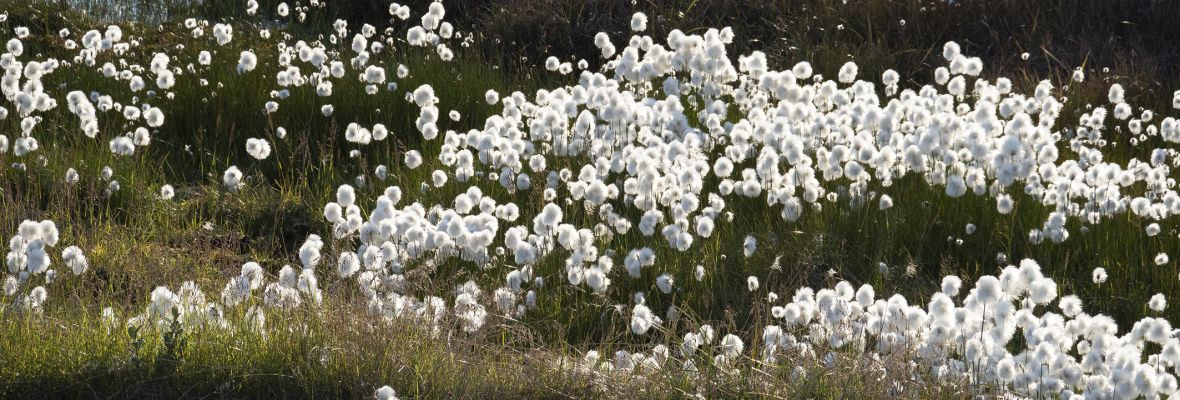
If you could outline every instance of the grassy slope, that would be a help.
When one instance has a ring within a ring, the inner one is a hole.
[[[657,311],[673,304],[691,311],[677,326],[690,326],[698,319],[726,321],[725,330],[757,331],[767,312],[748,305],[768,291],[788,293],[801,284],[818,285],[841,279],[873,283],[881,294],[899,292],[924,299],[942,274],[959,274],[967,278],[997,271],[996,253],[1039,259],[1065,292],[1079,294],[1091,312],[1109,313],[1124,321],[1146,314],[1146,298],[1157,292],[1180,296],[1174,264],[1155,268],[1150,258],[1175,243],[1174,225],[1163,223],[1165,235],[1141,241],[1143,221],[1127,216],[1094,226],[1061,245],[1028,245],[1024,233],[1040,224],[1047,212],[1019,197],[1014,215],[999,218],[991,201],[971,195],[953,201],[911,177],[888,189],[898,205],[886,212],[834,203],[794,224],[778,223],[777,211],[749,202],[730,205],[740,211],[734,225],[723,225],[699,253],[660,252],[659,263],[641,283],[664,271],[674,273],[684,294],[665,295],[620,278],[609,301],[559,284],[550,285],[524,331],[516,329],[424,347],[412,331],[397,333],[347,317],[359,313],[353,288],[328,273],[320,277],[344,322],[306,321],[323,329],[312,335],[280,335],[264,342],[237,335],[193,334],[178,368],[159,375],[152,356],[141,356],[147,365],[128,366],[129,338],[120,329],[108,333],[92,320],[100,307],[111,306],[124,316],[142,309],[152,288],[194,279],[212,297],[245,260],[258,260],[272,274],[292,257],[307,233],[328,231],[317,214],[337,186],[363,173],[371,183],[374,165],[390,165],[394,179],[358,191],[362,209],[389,183],[413,189],[429,175],[429,165],[410,172],[400,167],[401,150],[423,146],[413,138],[413,108],[396,94],[361,95],[359,85],[337,85],[333,118],[311,118],[323,102],[307,89],[297,89],[275,117],[265,118],[257,106],[265,101],[275,67],[266,63],[246,77],[235,76],[236,53],[256,34],[239,27],[233,44],[220,50],[205,76],[226,86],[214,97],[179,91],[175,100],[152,99],[170,118],[150,146],[132,157],[114,158],[104,142],[75,134],[40,135],[47,164],[29,163],[30,173],[0,169],[0,227],[9,232],[24,218],[54,219],[69,242],[87,250],[94,266],[89,274],[52,287],[47,314],[39,320],[4,314],[0,375],[15,377],[1,392],[31,396],[43,382],[71,382],[63,387],[78,395],[130,387],[129,395],[217,392],[229,380],[227,392],[253,396],[293,382],[289,393],[330,396],[363,394],[382,384],[395,384],[400,392],[431,397],[505,395],[558,397],[589,395],[585,379],[529,364],[523,350],[540,346],[558,355],[589,347],[643,349],[679,336],[683,331],[637,338],[626,334],[625,314],[611,307],[635,290],[645,290]],[[839,6],[813,7],[817,22],[780,33],[801,50],[779,60],[811,59],[819,70],[831,73],[852,53],[865,74],[897,64],[905,76],[926,76],[932,59],[928,52],[959,33],[913,35],[881,26],[901,17],[911,29],[935,23],[906,1],[892,8],[876,2],[859,14],[842,14]],[[493,71],[486,47],[458,51],[456,63],[441,63],[412,52],[386,55],[388,63],[407,63],[413,73],[398,92],[425,82],[454,82],[439,92],[443,110],[458,109],[465,119],[450,126],[465,129],[492,111],[480,100],[485,89],[530,91],[569,80],[517,66]],[[1076,61],[1061,61],[1062,68],[1048,62],[1085,56],[1047,49],[1028,67],[1012,59],[1011,48],[992,49],[999,70],[1026,77],[1025,85],[1047,75],[1060,80]],[[349,122],[386,123],[399,139],[364,148],[359,163],[347,161],[341,130]],[[76,32],[93,23],[78,16],[43,10],[13,12],[7,26],[29,25],[41,38],[66,25]],[[455,262],[418,283],[444,290],[467,279],[498,283],[504,267],[489,272]],[[180,58],[194,59],[197,47],[174,23],[157,33],[141,27],[126,29],[162,49],[188,43]],[[126,88],[101,79],[90,68],[52,75],[50,82],[86,82],[87,90],[126,94]],[[230,195],[219,190],[220,172],[233,163],[251,178],[248,189]],[[1165,64],[1112,64],[1112,79],[1170,73]],[[250,161],[241,144],[249,137],[265,137],[277,144],[268,162]],[[113,167],[124,189],[107,199],[97,172],[105,165]],[[320,348],[368,349],[347,353],[329,363],[303,362]],[[759,231],[761,251],[749,260],[738,256],[743,236]],[[484,185],[496,197],[521,203],[539,203],[539,192],[511,195]],[[636,234],[614,238],[608,247],[624,251],[648,242]],[[152,194],[165,182],[179,187],[175,202],[152,201]],[[76,120],[60,109],[45,118],[70,133]],[[1089,284],[1089,271],[1099,265],[1110,271],[1111,281],[1101,286]],[[797,389],[834,397],[837,385],[827,381]],[[762,291],[747,295],[743,278],[754,273],[764,278]],[[1101,98],[1104,85],[1087,82],[1075,98]],[[703,262],[710,270],[705,282],[695,282],[686,266]],[[60,177],[72,166],[84,176],[76,187],[63,186]],[[425,204],[454,196],[453,190],[415,194]],[[561,281],[555,261],[539,268],[548,281]],[[1064,36],[1077,26],[1067,20],[1034,31],[1061,29]],[[529,379],[551,381],[552,391],[536,391]],[[157,355],[162,345],[154,336],[142,354]],[[64,54],[50,45],[25,45],[44,54]],[[11,137],[19,121],[9,117],[0,126]],[[291,131],[285,142],[272,139],[278,125]],[[180,76],[177,88],[196,87],[195,77]],[[889,275],[875,274],[879,260],[895,267]],[[970,222],[980,226],[974,236],[964,237],[963,226]],[[866,29],[878,32],[878,40],[856,40]],[[474,365],[475,372],[455,373],[455,365]],[[782,273],[766,269],[779,255]],[[831,31],[835,23],[846,23],[845,34]],[[337,253],[343,244],[331,243],[327,254]],[[103,132],[118,132],[121,126],[104,126]],[[946,238],[965,237],[962,247]],[[83,349],[112,349],[96,355]],[[0,166],[16,161],[4,154]],[[865,394],[881,389],[863,384]],[[1175,321],[1176,307],[1164,314]],[[656,398],[677,393],[655,391]],[[427,157],[437,145],[424,146]],[[209,365],[233,366],[221,371]]]

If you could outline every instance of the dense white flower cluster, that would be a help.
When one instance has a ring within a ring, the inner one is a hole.
[[[730,27],[691,34],[673,29],[661,43],[647,35],[649,18],[640,12],[629,20],[633,35],[620,50],[604,32],[593,38],[606,63],[598,72],[579,62],[576,84],[528,93],[486,91],[483,99],[499,111],[466,131],[440,129],[442,82],[422,83],[403,97],[419,111],[414,123],[424,148],[398,152],[403,165],[376,166],[377,182],[410,169],[429,177],[408,188],[387,186],[376,199],[357,199],[357,189],[373,184],[362,177],[340,187],[321,213],[331,226],[330,245],[313,233],[298,250],[301,268],[284,265],[271,283],[263,265],[248,261],[211,302],[191,280],[177,291],[156,287],[144,312],[130,319],[130,325],[177,324],[227,327],[223,308],[246,307],[247,323],[264,328],[266,310],[315,307],[324,301],[316,271],[321,268],[357,287],[372,315],[386,321],[409,320],[440,334],[449,320],[465,333],[478,332],[493,318],[520,319],[536,306],[545,281],[538,269],[555,264],[560,279],[601,299],[629,298],[617,306],[634,336],[671,330],[675,309],[653,311],[643,292],[625,293],[611,282],[636,281],[667,294],[680,293],[690,273],[698,281],[706,279],[705,265],[663,265],[660,250],[694,251],[735,219],[731,203],[754,198],[789,224],[836,201],[888,211],[896,205],[888,189],[901,178],[919,179],[952,197],[986,196],[1000,215],[1014,212],[1016,194],[1049,210],[1042,225],[1026,234],[1031,243],[1068,241],[1070,220],[1091,224],[1129,213],[1148,221],[1146,236],[1161,235],[1159,223],[1180,214],[1180,201],[1170,169],[1180,163],[1174,148],[1154,148],[1148,160],[1111,161],[1103,158],[1114,132],[1129,132],[1132,147],[1151,142],[1180,143],[1180,121],[1129,106],[1123,86],[1111,85],[1106,104],[1086,108],[1071,129],[1056,130],[1065,101],[1046,80],[1029,93],[1018,93],[1007,78],[982,79],[983,63],[950,41],[941,48],[944,61],[924,87],[903,89],[899,72],[888,70],[874,83],[850,60],[829,80],[804,61],[782,70],[773,69],[761,51],[731,59],[727,47],[736,39]],[[878,300],[873,286],[843,283],[824,289],[802,288],[782,304],[773,292],[765,297],[774,319],[757,338],[734,332],[721,336],[707,323],[684,333],[680,344],[657,345],[648,353],[615,352],[613,360],[601,360],[593,350],[584,359],[591,369],[649,372],[674,362],[684,371],[695,371],[701,361],[728,368],[750,357],[769,364],[788,354],[831,364],[836,357],[912,354],[911,372],[1000,384],[1022,394],[1050,393],[1123,398],[1174,394],[1180,343],[1167,320],[1145,317],[1122,335],[1111,317],[1086,314],[1078,296],[1059,297],[1058,286],[1030,259],[983,277],[964,296],[962,278],[947,276],[924,307],[898,296]],[[399,43],[431,49],[444,62],[454,57],[447,40],[459,37],[436,1],[403,36],[365,24],[355,32],[341,19],[326,40],[294,41],[281,32],[274,55],[240,51],[236,75],[273,71],[273,91],[262,108],[271,115],[294,93],[315,93],[323,117],[336,113],[329,100],[347,84],[360,84],[368,95],[394,91],[410,70],[376,57]],[[147,66],[98,62],[104,52],[121,55],[133,48],[117,26],[85,33],[72,63],[89,66],[153,99],[148,79],[169,96],[180,74],[200,75],[213,62],[210,50],[199,51],[195,66],[158,52]],[[21,124],[11,153],[22,158],[40,148],[33,135],[42,114],[58,106],[40,80],[68,61],[21,59],[28,54],[18,34],[0,55],[1,89]],[[100,92],[70,91],[65,100],[85,137],[97,138],[100,117],[111,110],[129,130],[107,141],[112,154],[133,158],[165,121],[164,111],[135,97],[123,104]],[[9,243],[4,293],[28,310],[40,310],[47,298],[44,286],[22,291],[34,279],[54,280],[49,251],[59,240],[53,221],[24,222]],[[453,288],[453,299],[412,292],[404,271],[431,270],[445,263],[479,266],[504,277],[485,291],[473,279]],[[391,136],[386,125],[350,122],[342,133],[348,146],[363,147]],[[274,138],[246,138],[246,154],[264,163],[287,131],[279,127]],[[90,265],[80,248],[69,246],[60,260],[78,276]],[[226,192],[238,192],[246,182],[243,170],[229,165],[220,178]],[[232,24],[212,24],[212,42],[224,47],[234,39]],[[741,243],[742,260],[759,252],[760,232],[750,232]],[[560,74],[573,74],[573,64],[550,56],[544,67]],[[307,6],[280,4],[276,14],[304,18]],[[539,193],[534,201],[518,203],[502,200],[502,194]],[[621,245],[606,239],[632,232],[646,242]],[[200,39],[209,21],[188,20],[184,26]],[[744,288],[761,297],[762,279],[746,275]],[[407,21],[410,8],[393,3],[388,13]],[[1167,309],[1162,293],[1146,305],[1157,313]],[[1091,278],[1096,285],[1107,281],[1107,271],[1097,267]],[[452,124],[467,122],[456,110],[445,110]],[[112,193],[119,188],[109,167],[104,174]],[[164,184],[158,198],[172,199],[175,189]],[[375,394],[382,398],[397,398],[387,386]],[[0,135],[0,153],[8,152],[9,137]],[[1169,255],[1160,252],[1154,264],[1168,265]],[[256,14],[259,2],[249,0],[246,12]],[[1077,69],[1071,79],[1082,83],[1085,71]],[[71,168],[66,181],[79,181]]]
[[[837,357],[860,357],[881,358],[898,353],[914,357],[907,373],[916,376],[929,373],[940,379],[963,379],[1000,384],[1022,395],[1054,394],[1066,398],[1124,398],[1168,396],[1177,392],[1176,368],[1180,363],[1180,341],[1168,320],[1148,317],[1136,322],[1130,331],[1119,335],[1119,327],[1111,317],[1084,313],[1081,301],[1074,295],[1058,298],[1056,283],[1043,275],[1037,262],[1027,259],[1005,268],[998,276],[982,276],[965,296],[958,296],[958,277],[944,278],[943,291],[934,294],[925,306],[912,305],[902,296],[879,299],[869,284],[856,289],[846,281],[818,291],[802,287],[784,305],[771,301],[774,324],[763,327],[759,353],[747,356],[770,364],[784,356],[809,358],[828,365]],[[597,352],[588,352],[585,362],[591,369],[652,372],[676,361],[674,368],[695,372],[699,347],[713,343],[714,330],[707,324],[685,334],[673,355],[665,345],[657,345],[650,354],[618,352],[614,361],[600,361]],[[728,333],[717,345],[712,362],[721,367],[745,356],[742,338]],[[636,305],[630,322],[636,334],[651,328],[652,315],[646,306]],[[1152,309],[1163,310],[1163,295],[1152,299]],[[1144,350],[1149,343],[1157,350]]]
[[[54,283],[59,274],[53,268],[53,261],[50,249],[60,242],[60,234],[57,226],[52,220],[35,221],[25,220],[19,226],[16,234],[8,240],[8,251],[5,258],[6,269],[3,275],[3,291],[0,295],[11,300],[11,304],[26,312],[41,313],[48,296],[46,287]],[[78,246],[68,246],[61,254],[61,261],[76,275],[82,275],[89,267],[89,260]],[[40,281],[41,285],[29,288]]]

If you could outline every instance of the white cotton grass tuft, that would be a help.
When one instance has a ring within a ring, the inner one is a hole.
[[[961,56],[961,48],[959,44],[953,41],[949,41],[944,44],[942,54],[944,59],[949,62],[953,62],[957,58]]]
[[[1150,309],[1157,312],[1164,312],[1167,306],[1167,302],[1165,296],[1161,293],[1157,293],[1151,297],[1148,304]]]
[[[744,344],[740,337],[733,334],[727,334],[721,339],[720,346],[720,355],[730,360],[735,359],[743,353],[744,349]]]
[[[1111,85],[1108,92],[1108,99],[1111,104],[1119,104],[1124,102],[1125,91],[1121,85],[1117,83]]]
[[[662,293],[668,294],[672,292],[674,281],[673,277],[669,273],[664,273],[657,277],[656,282],[657,286]]]
[[[1029,299],[1033,301],[1036,304],[1047,304],[1057,297],[1057,287],[1056,282],[1049,278],[1043,277],[1033,281],[1029,285]]]
[[[430,107],[437,103],[438,99],[435,96],[435,92],[432,86],[427,84],[423,84],[414,90],[412,94],[413,102],[420,108]]]
[[[52,263],[47,251],[45,241],[39,238],[30,241],[24,250],[25,254],[25,266],[28,272],[34,275],[38,275],[44,273],[48,270]]]
[[[37,286],[30,291],[28,296],[24,300],[24,305],[25,309],[37,312],[39,312],[42,308],[47,299],[47,290],[42,286]]]
[[[753,255],[757,248],[757,239],[752,235],[747,235],[744,240],[743,247],[743,254],[745,257],[749,257]]]
[[[80,180],[80,176],[77,171],[77,170],[73,168],[69,168],[66,172],[64,179],[66,183],[71,185],[76,184]]]
[[[1092,271],[1092,279],[1093,283],[1098,284],[1104,283],[1108,280],[1108,275],[1105,269],[1106,268],[1098,267]]]
[[[355,188],[349,185],[345,184],[339,186],[336,192],[336,201],[341,207],[348,208],[352,207],[355,204],[356,196]]]
[[[245,50],[240,53],[239,61],[237,67],[237,74],[243,74],[246,72],[253,71],[257,67],[258,59],[256,55],[252,52],[248,50]]]
[[[377,400],[398,400],[395,389],[394,391],[390,386],[386,385],[376,390],[374,395]]]
[[[242,185],[242,180],[243,176],[241,171],[235,166],[230,166],[223,172],[222,183],[226,190],[230,192],[237,192]]]
[[[598,32],[594,37],[594,43],[596,47],[600,49],[602,58],[608,59],[614,56],[616,52],[616,47],[611,43],[609,35],[604,32]]]
[[[1000,214],[1006,215],[1010,213],[1014,208],[1014,202],[1009,195],[1004,194],[997,197],[996,196],[997,210]]]
[[[89,262],[83,253],[81,249],[76,246],[70,246],[62,251],[62,260],[71,270],[76,275],[80,275],[86,271],[89,266]]]
[[[16,276],[9,275],[5,280],[3,291],[4,296],[8,296],[10,297],[15,296],[20,287],[21,283]]]
[[[271,154],[271,146],[267,140],[258,138],[249,138],[246,142],[246,149],[248,154],[252,157],[258,160],[266,159]]]
[[[260,288],[263,284],[264,272],[262,266],[256,262],[251,261],[243,264],[240,271],[240,277],[244,278],[248,288],[252,290]]]
[[[11,38],[7,43],[6,48],[9,54],[19,57],[23,52],[23,45],[19,38]]]
[[[1162,231],[1158,223],[1150,223],[1145,229],[1145,234],[1149,237],[1153,237],[1157,235]]]
[[[446,184],[449,179],[447,174],[441,170],[434,170],[431,175],[432,185],[436,188],[441,188]]]
[[[153,107],[147,110],[142,114],[149,127],[160,127],[164,122],[164,115],[162,111],[158,108]]]
[[[338,258],[338,262],[337,271],[340,277],[344,278],[348,278],[360,270],[360,262],[357,257],[356,253],[350,252],[342,252]]]
[[[300,258],[303,268],[308,269],[316,268],[321,258],[320,252],[324,244],[320,236],[313,234],[308,236],[304,243],[300,248],[299,253]]]
[[[118,156],[129,156],[134,154],[136,147],[131,138],[126,136],[119,136],[109,141],[109,148],[112,153]]]
[[[636,304],[632,310],[632,316],[630,324],[632,333],[639,335],[644,335],[654,326],[659,324],[659,317],[655,316],[647,306],[642,304]]]
[[[842,83],[853,83],[856,79],[858,72],[858,67],[856,63],[849,61],[842,65],[839,71],[838,76],[838,80]]]
[[[1082,302],[1078,296],[1074,295],[1068,295],[1061,298],[1058,303],[1059,307],[1064,315],[1071,318],[1083,313]]]
[[[647,30],[648,18],[645,14],[641,12],[636,12],[632,17],[630,23],[631,30],[637,32],[641,32]]]
[[[953,297],[957,296],[962,286],[962,281],[958,276],[948,275],[943,278],[941,286],[941,292],[949,297]]]
[[[175,195],[175,191],[173,187],[169,184],[164,184],[166,185],[162,185],[159,191],[159,198],[162,200],[169,200],[173,199]]]
[[[1169,258],[1168,254],[1161,252],[1154,257],[1154,261],[1156,265],[1161,266],[1166,264],[1169,262]]]

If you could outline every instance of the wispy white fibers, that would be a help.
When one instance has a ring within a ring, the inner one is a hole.
[[[111,152],[116,155],[123,156],[128,156],[133,154],[135,150],[135,146],[131,138],[124,136],[117,136],[109,142],[109,147]]]
[[[324,244],[322,240],[318,235],[313,234],[308,236],[304,243],[300,248],[299,253],[300,258],[303,268],[310,269],[315,268],[318,264],[321,258],[320,252]]]
[[[408,169],[415,169],[422,165],[424,161],[420,153],[416,150],[410,150],[405,153],[404,158],[404,163]]]
[[[366,67],[364,75],[364,81],[369,83],[376,84],[383,84],[386,82],[386,78],[385,69],[374,65],[369,65],[371,66]]]
[[[962,285],[962,282],[960,278],[956,276],[947,276],[943,278],[940,292],[950,297],[954,297],[957,296]]]
[[[945,276],[929,300],[878,295],[873,286],[841,282],[830,288],[802,289],[780,301],[776,279],[733,270],[733,264],[777,259],[771,234],[757,250],[760,232],[732,230],[750,222],[749,206],[767,207],[788,228],[827,208],[864,207],[871,213],[910,210],[896,183],[915,178],[946,198],[979,197],[1004,215],[1017,211],[1014,197],[1032,204],[1020,214],[1045,210],[1042,221],[1027,228],[1033,242],[1066,240],[1072,228],[1129,213],[1145,222],[1148,236],[1164,236],[1159,226],[1180,213],[1170,177],[1175,152],[1160,147],[1147,159],[1116,163],[1102,157],[1103,141],[1159,136],[1163,142],[1180,142],[1178,124],[1127,104],[1120,85],[1111,88],[1109,105],[1067,108],[1062,91],[1047,81],[1024,93],[1005,78],[977,79],[984,66],[954,43],[946,43],[932,83],[908,88],[897,71],[860,75],[856,62],[846,62],[833,77],[820,76],[806,60],[780,71],[759,51],[733,57],[727,46],[735,40],[732,28],[670,33],[661,39],[639,34],[613,42],[605,32],[594,36],[603,68],[589,71],[585,60],[546,59],[547,69],[579,74],[574,84],[526,93],[486,91],[483,99],[496,110],[482,122],[440,105],[452,87],[435,82],[397,91],[411,72],[387,57],[402,39],[445,60],[455,33],[440,3],[433,3],[404,33],[339,22],[323,40],[299,40],[276,28],[277,52],[263,57],[281,70],[266,78],[271,94],[252,106],[277,114],[280,101],[310,95],[321,116],[354,117],[344,102],[336,114],[333,97],[391,92],[418,108],[413,125],[426,141],[393,156],[406,167],[368,165],[366,145],[389,138],[389,109],[355,117],[343,132],[351,162],[358,163],[322,210],[332,244],[310,234],[299,250],[300,266],[247,264],[226,282],[218,306],[242,308],[251,326],[265,326],[265,308],[310,307],[324,300],[315,270],[326,267],[333,287],[356,287],[366,310],[384,321],[407,320],[437,334],[447,326],[470,333],[523,315],[548,301],[549,285],[570,285],[625,314],[617,323],[648,340],[684,339],[621,352],[606,362],[638,372],[676,361],[674,367],[695,372],[673,354],[709,353],[722,368],[746,355],[770,364],[785,350],[828,365],[851,354],[912,355],[914,365],[947,379],[965,377],[1023,392],[1033,385],[1050,393],[1078,392],[1155,367],[1142,364],[1144,349],[1177,348],[1158,319],[1143,320],[1127,337],[1103,317],[1086,315],[1079,297],[1068,294],[1029,260],[972,283]],[[160,52],[141,68],[94,56],[112,48],[110,34],[87,33],[77,62],[130,87],[133,97],[72,92],[65,97],[75,128],[126,157],[152,141],[150,128],[161,127],[173,92],[194,81],[221,97],[224,87],[212,64],[212,49],[232,41],[232,27],[195,20],[184,23],[201,45],[176,58]],[[681,311],[666,302],[704,281],[736,278],[772,311],[760,337],[721,336],[706,324],[687,332],[673,322]],[[5,292],[26,297],[30,279],[50,280],[54,239],[43,224],[33,222],[10,244]],[[19,158],[35,153],[42,109],[52,96],[18,80],[3,84],[21,128],[8,134]],[[491,274],[486,293],[473,280],[455,288],[452,298],[416,297],[409,276],[441,266],[461,265]],[[165,286],[152,291],[149,315],[171,319],[171,309],[196,322],[198,290],[190,283],[174,293]],[[743,242],[720,247],[717,261],[663,255],[667,252],[698,252],[736,234]],[[33,81],[52,70],[47,62],[22,59],[11,75]],[[83,252],[72,245],[59,262],[78,274],[87,269]],[[245,140],[248,156],[268,160],[272,145],[266,137]],[[241,190],[245,174],[231,165],[221,177],[227,192]],[[259,59],[253,51],[239,48],[238,75],[257,70]],[[633,32],[648,32],[648,17],[638,12],[630,21]],[[110,110],[114,118],[111,132],[98,132],[97,119]],[[405,21],[410,8],[392,3],[388,13]],[[95,183],[117,188],[112,169]],[[306,5],[279,6],[301,18]],[[891,277],[888,265],[873,258],[882,276]],[[1091,277],[1098,285],[1109,279],[1100,268]],[[165,184],[159,198],[172,199],[175,189]],[[29,55],[17,39],[8,52]],[[1162,311],[1162,296],[1147,305]],[[1059,135],[1055,127],[1065,125],[1072,135]]]
[[[632,332],[637,335],[644,335],[654,326],[660,324],[660,318],[654,315],[648,307],[642,304],[636,304],[632,310],[632,315],[630,325]]]
[[[242,184],[242,172],[235,166],[231,166],[223,172],[222,182],[227,191],[232,192],[238,191]]]
[[[360,262],[354,252],[342,252],[338,258],[338,264],[337,271],[340,277],[345,278],[351,277],[355,273],[360,270]]]
[[[215,38],[218,45],[223,46],[229,43],[232,39],[233,33],[233,29],[232,25],[226,24],[215,24],[213,30],[213,34]]]
[[[641,32],[647,29],[648,18],[645,14],[641,12],[637,12],[632,16],[630,24],[631,30],[637,32]]]
[[[4,296],[8,296],[10,297],[15,296],[17,292],[20,288],[20,282],[15,275],[10,275],[6,278],[3,289]]]
[[[388,386],[383,386],[376,391],[374,395],[378,400],[398,400],[395,390]]]
[[[1092,272],[1092,281],[1097,284],[1105,283],[1108,278],[1108,275],[1105,269],[1101,267],[1097,267]]]
[[[86,271],[89,266],[89,262],[81,250],[81,249],[76,246],[70,246],[62,251],[62,259],[65,264],[70,267],[71,271],[76,275],[80,275]]]
[[[47,299],[47,290],[42,286],[37,286],[31,290],[28,296],[24,300],[23,305],[26,310],[36,312],[40,312]]]
[[[248,50],[245,50],[240,53],[240,57],[238,62],[237,69],[238,74],[242,74],[246,72],[252,71],[256,68],[258,61],[257,56],[252,52]]]
[[[23,52],[23,45],[19,38],[11,38],[7,43],[6,48],[8,52],[14,56],[20,57]]]
[[[1075,295],[1068,295],[1061,298],[1058,303],[1058,304],[1064,316],[1072,318],[1077,316],[1083,312],[1082,301]]]
[[[1150,223],[1145,229],[1145,234],[1150,237],[1154,237],[1160,233],[1161,229],[1158,223]]]
[[[444,186],[449,179],[447,174],[441,170],[434,170],[431,175],[432,185],[436,188],[440,188]]]
[[[271,154],[271,146],[267,140],[258,138],[249,138],[246,142],[246,149],[248,154],[252,157],[258,160],[266,159]]]
[[[149,127],[159,127],[164,124],[165,117],[163,113],[159,108],[151,107],[144,112],[143,116]]]
[[[48,270],[52,263],[46,248],[46,242],[39,238],[30,241],[24,250],[25,256],[25,262],[28,272],[35,275],[44,273]]]
[[[656,282],[657,286],[661,292],[666,294],[671,292],[673,288],[674,279],[670,274],[664,273],[657,277]]]
[[[1154,311],[1159,312],[1163,312],[1166,308],[1167,304],[1165,296],[1161,293],[1157,293],[1150,298],[1149,303],[1149,307]]]
[[[607,60],[616,54],[616,47],[611,42],[609,37],[610,36],[603,32],[598,32],[594,38],[594,43],[596,47],[600,49],[602,57]]]
[[[838,76],[839,81],[843,83],[851,83],[855,81],[858,73],[858,66],[854,62],[848,61],[840,68]]]
[[[736,359],[736,358],[743,353],[745,347],[741,338],[733,334],[727,334],[722,338],[720,346],[720,355],[730,360]]]
[[[454,310],[455,315],[459,320],[464,331],[469,332],[474,332],[480,329],[485,322],[487,315],[486,309],[478,300],[482,292],[473,281],[469,281],[464,284],[456,288],[456,294]]]
[[[298,290],[305,296],[310,299],[312,303],[317,305],[322,302],[322,292],[318,287],[318,279],[315,275],[314,269],[305,269],[299,274],[298,286]]]
[[[1121,84],[1116,83],[1112,84],[1108,91],[1108,99],[1110,103],[1115,104],[1124,103],[1124,96],[1125,92]]]

